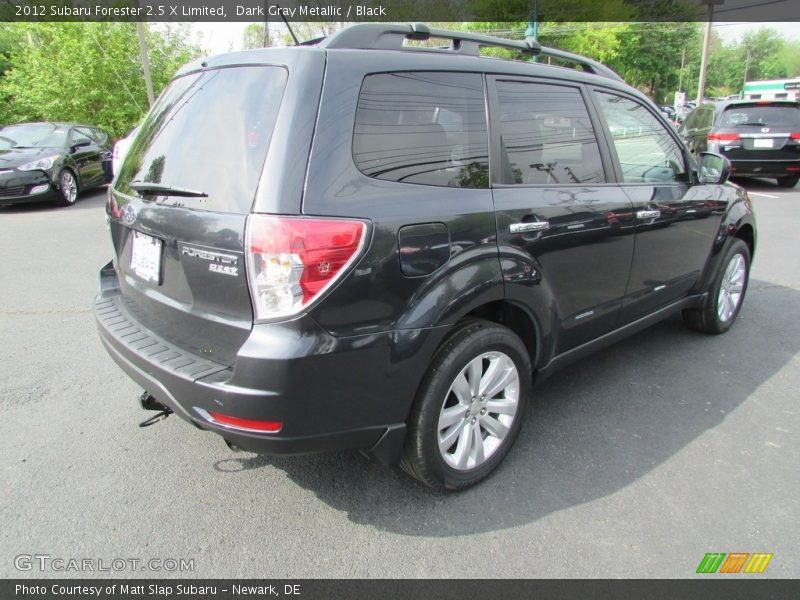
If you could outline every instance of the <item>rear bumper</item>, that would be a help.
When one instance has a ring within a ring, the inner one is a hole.
[[[794,160],[759,160],[740,159],[736,160],[731,160],[732,174],[736,176],[775,177],[782,177],[800,174],[800,159]]]
[[[399,461],[404,437],[405,421],[429,356],[428,347],[435,348],[445,331],[421,330],[344,338],[332,337],[306,316],[291,322],[255,325],[231,367],[182,350],[141,325],[128,310],[115,282],[116,274],[110,263],[101,272],[101,292],[95,300],[94,312],[101,339],[112,358],[131,378],[174,413],[202,429],[215,432],[242,449],[271,454],[299,454],[340,449],[365,449],[374,451],[382,461],[390,464]],[[244,419],[283,422],[278,433],[253,433],[211,422],[202,415],[209,410]]]

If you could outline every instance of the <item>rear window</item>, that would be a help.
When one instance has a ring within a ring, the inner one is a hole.
[[[370,177],[397,182],[452,187],[489,188],[488,136],[482,75],[473,73],[401,72],[366,76],[359,97],[353,141],[353,157],[360,171]]]
[[[727,107],[721,115],[719,127],[754,126],[780,128],[800,128],[800,108],[792,105],[754,105],[736,105]]]
[[[149,182],[206,193],[207,197],[190,198],[177,196],[163,196],[162,202],[206,210],[242,213],[249,212],[266,155],[288,75],[283,67],[255,66],[218,69],[187,75],[174,80],[161,96],[142,124],[122,167],[116,186],[123,194],[140,195],[128,185],[132,182]]]

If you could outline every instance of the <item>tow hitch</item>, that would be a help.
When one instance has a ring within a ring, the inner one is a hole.
[[[158,414],[155,415],[138,424],[140,428],[148,427],[157,423],[171,415],[173,411],[168,407],[162,404],[146,391],[144,391],[139,398],[139,402],[143,410],[158,411]]]

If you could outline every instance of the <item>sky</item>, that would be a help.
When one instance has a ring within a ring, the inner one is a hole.
[[[231,22],[222,23],[194,23],[193,28],[195,34],[201,36],[200,44],[207,54],[215,54],[238,50],[242,49],[244,29],[249,23]],[[788,39],[800,40],[800,26],[796,23],[779,22],[775,23],[728,23],[723,22],[715,24],[715,29],[725,40],[730,42],[741,38],[745,33],[764,27],[770,27],[776,29]],[[280,25],[272,23],[273,28]]]

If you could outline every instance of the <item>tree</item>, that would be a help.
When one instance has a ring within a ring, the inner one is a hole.
[[[265,29],[266,23],[249,23],[245,29],[243,35],[243,49],[258,49],[266,46]]]
[[[115,135],[122,135],[138,123],[148,107],[134,23],[78,22],[14,23],[16,44],[11,48],[8,67],[0,81],[0,119],[3,123],[41,120],[85,122],[105,128]],[[198,56],[201,52],[189,40],[188,28],[181,25],[166,25],[149,29],[147,37],[154,91],[159,93],[181,65]]]

